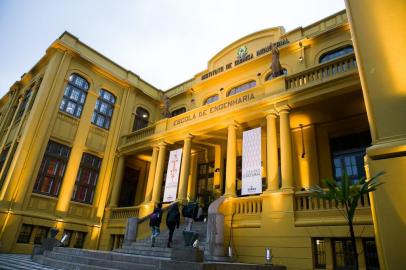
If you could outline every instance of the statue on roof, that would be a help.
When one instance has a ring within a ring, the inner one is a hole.
[[[161,116],[162,114],[163,118],[167,118],[171,117],[171,114],[169,109],[170,107],[170,100],[168,96],[164,94],[162,98],[162,109]]]
[[[272,74],[273,78],[280,76],[284,74],[282,67],[279,60],[279,51],[277,47],[273,44],[271,44],[272,61],[271,66]]]

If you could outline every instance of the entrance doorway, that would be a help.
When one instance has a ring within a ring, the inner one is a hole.
[[[125,167],[125,169],[122,181],[121,189],[120,193],[118,206],[121,207],[125,207],[132,206],[134,205],[137,183],[138,185],[140,171],[136,169],[134,169],[130,167]]]
[[[207,209],[209,205],[214,199],[213,187],[214,171],[215,170],[214,166],[214,162],[210,162],[208,163],[202,163],[198,164],[197,186],[196,184],[197,192],[196,191],[197,196],[197,200],[198,202],[202,202],[204,205],[204,209]]]

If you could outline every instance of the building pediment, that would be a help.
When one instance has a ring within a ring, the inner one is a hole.
[[[279,26],[256,32],[246,36],[232,43],[223,49],[208,61],[208,69],[200,74],[202,81],[213,76],[233,68],[266,52],[271,43],[281,42],[279,43],[288,42],[282,38],[285,33],[285,29],[281,26]]]

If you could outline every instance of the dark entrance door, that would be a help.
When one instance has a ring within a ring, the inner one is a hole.
[[[197,200],[204,203],[205,209],[209,204],[213,198],[213,189],[214,167],[214,162],[210,162],[208,163],[202,163],[198,165],[197,186],[196,184],[197,192]]]
[[[125,167],[124,175],[123,176],[118,206],[120,207],[124,207],[133,206],[134,204],[136,192],[136,188],[139,180],[139,170],[134,169],[129,167]]]

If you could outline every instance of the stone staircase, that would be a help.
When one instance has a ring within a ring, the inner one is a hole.
[[[162,269],[162,262],[170,260],[172,248],[167,248],[167,242],[169,231],[165,230],[156,238],[155,247],[151,247],[151,238],[142,240],[126,245],[119,249],[112,251],[85,250],[72,248],[63,248],[61,247],[55,248],[51,251],[45,251],[43,255],[35,255],[33,258],[34,261],[41,264],[60,269],[79,270],[94,270],[98,269],[103,270],[123,269],[140,270],[145,270]],[[199,232],[199,241],[201,246],[205,246],[206,234],[206,223],[200,222],[195,222],[191,230]],[[173,243],[172,247],[182,247],[184,244],[182,232],[186,225],[182,224],[179,229],[176,229],[173,236]]]
[[[138,255],[159,257],[166,258],[170,258],[172,249],[173,248],[180,247],[184,246],[183,234],[182,233],[185,228],[185,224],[181,224],[180,228],[175,230],[173,238],[172,248],[168,248],[167,247],[167,242],[169,234],[168,230],[163,231],[156,239],[154,247],[151,247],[151,241],[150,237],[146,239],[140,241],[134,242],[128,245],[125,245],[120,249],[113,250],[116,252]],[[199,246],[204,247],[206,240],[206,232],[207,228],[206,223],[202,222],[194,222],[193,224],[192,231],[195,231],[199,233]]]
[[[156,258],[149,256],[138,256],[113,252],[103,251],[86,250],[71,248],[54,248],[54,251],[47,251],[42,255],[35,255],[33,260],[38,263],[59,269],[79,270],[115,270],[119,269],[144,270],[160,269],[159,264],[161,260],[168,260],[168,258]]]

